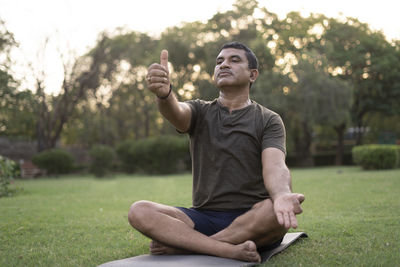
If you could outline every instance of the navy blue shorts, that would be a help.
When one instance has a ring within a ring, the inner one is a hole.
[[[244,209],[228,211],[214,211],[201,209],[178,207],[176,207],[185,213],[194,223],[194,229],[208,236],[210,236],[224,229],[230,225],[236,218],[245,213],[251,209]]]

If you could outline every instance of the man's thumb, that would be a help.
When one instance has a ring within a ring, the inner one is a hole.
[[[301,204],[305,199],[305,196],[302,194],[296,194],[298,195],[298,199]]]
[[[163,66],[168,70],[168,51],[166,50],[162,50],[160,56],[160,64]]]

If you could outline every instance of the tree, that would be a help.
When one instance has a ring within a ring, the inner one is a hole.
[[[365,117],[368,113],[377,112],[388,115],[398,114],[400,113],[398,101],[400,97],[400,82],[398,78],[400,75],[400,52],[396,44],[389,43],[381,32],[372,32],[367,24],[361,23],[356,19],[348,18],[344,23],[334,19],[329,19],[325,25],[325,30],[321,37],[320,50],[325,52],[329,61],[331,72],[343,79],[350,82],[353,86],[353,103],[352,110],[353,120],[356,126],[361,130],[365,124]],[[357,144],[362,143],[362,130],[357,137]]]
[[[314,130],[316,125],[322,125],[334,127],[337,132],[338,138],[337,163],[340,164],[343,156],[343,139],[344,131],[349,115],[349,111],[351,104],[351,87],[345,82],[337,78],[330,76],[326,71],[326,61],[323,56],[315,53],[306,53],[293,69],[296,76],[291,87],[289,87],[287,92],[289,112],[291,118],[289,123],[292,129],[291,133],[295,142],[295,149],[300,165],[305,166],[313,166],[314,164],[310,148],[314,137]]]
[[[109,68],[104,68],[102,64],[108,55],[104,49],[94,49],[86,55],[76,60],[71,64],[64,62],[63,66],[64,70],[64,77],[60,92],[56,95],[49,95],[45,93],[45,89],[44,82],[46,78],[44,71],[41,71],[36,77],[35,95],[37,120],[36,129],[37,127],[38,152],[55,147],[58,140],[65,125],[70,118],[78,104],[82,102],[87,96],[90,90],[93,95],[96,92],[103,80],[108,78],[110,72]],[[108,39],[104,38],[99,43],[99,48],[105,45]]]
[[[145,88],[144,77],[148,65],[159,60],[159,50],[169,49],[171,64],[171,81],[179,99],[184,100],[195,98],[213,99],[218,96],[218,91],[213,84],[212,78],[217,52],[223,43],[234,40],[242,41],[252,47],[260,61],[260,76],[250,91],[256,100],[281,114],[287,126],[289,149],[295,147],[299,154],[309,150],[316,127],[334,127],[338,137],[338,163],[343,149],[343,136],[348,120],[348,105],[360,99],[371,107],[376,103],[375,109],[387,112],[396,110],[396,75],[399,46],[393,45],[387,46],[387,42],[377,42],[380,56],[372,55],[373,40],[381,40],[380,35],[369,30],[367,25],[361,24],[350,18],[345,22],[314,14],[306,18],[295,12],[290,13],[282,20],[264,8],[259,8],[256,0],[238,0],[232,10],[216,14],[206,22],[192,22],[169,28],[163,32],[160,38],[154,38],[144,34],[123,29],[107,35],[107,43],[103,46],[96,45],[95,49],[104,49],[108,55],[101,64],[109,70],[107,79],[101,79],[100,88],[95,94],[90,93],[86,101],[79,105],[73,121],[67,125],[66,139],[79,140],[87,144],[101,143],[110,145],[125,139],[138,139],[173,131],[158,113],[154,103],[154,98]],[[293,113],[293,107],[300,107],[303,103],[302,93],[311,94],[318,103],[310,102],[308,107],[312,112],[305,109]],[[361,68],[362,72],[354,76],[353,67],[359,65],[359,61],[364,62],[369,69]],[[385,59],[373,64],[365,57]],[[369,93],[367,102],[359,95],[360,91]],[[372,81],[369,85],[370,91],[366,90],[365,76]],[[389,59],[384,56],[389,49],[393,58]],[[391,104],[389,108],[380,105],[386,101]],[[345,33],[348,28],[356,31]],[[354,103],[352,110],[359,110]],[[368,38],[372,38],[367,50]],[[357,83],[364,86],[361,91]],[[329,95],[329,99],[320,97]],[[357,44],[362,44],[357,51]],[[350,66],[346,59],[352,61]],[[306,121],[311,125],[304,125]],[[392,65],[393,71],[389,70]]]
[[[9,87],[10,83],[14,82],[13,78],[9,72],[10,64],[10,52],[13,47],[17,46],[17,44],[12,33],[7,30],[6,26],[4,21],[0,18],[0,51],[1,59],[0,57],[1,62],[0,73],[0,84],[1,88]]]
[[[0,54],[1,62],[0,69],[0,134],[6,136],[21,136],[30,138],[34,138],[35,135],[34,130],[34,126],[35,120],[33,114],[33,97],[31,92],[24,91],[20,91],[17,89],[18,83],[11,74],[10,68],[11,66],[10,51],[18,45],[14,39],[13,34],[7,30],[5,22],[0,19]]]
[[[107,70],[107,77],[102,79],[99,90],[95,93],[90,93],[87,98],[77,109],[73,119],[66,127],[65,140],[70,143],[79,140],[79,143],[90,146],[97,143],[111,145],[126,139],[137,139],[151,136],[160,131],[163,125],[156,107],[153,102],[154,98],[151,93],[145,90],[145,77],[148,63],[160,59],[153,59],[159,51],[159,43],[144,33],[130,32],[121,29],[112,34],[103,34],[93,49],[109,55],[99,62]],[[99,75],[103,69],[98,69]],[[102,44],[103,39],[108,40]]]
[[[0,116],[0,134],[5,136],[20,137],[30,139],[34,139],[36,135],[35,128],[36,119],[35,114],[34,103],[34,95],[29,91],[19,91],[14,88],[2,88],[0,95],[0,99],[2,100]]]

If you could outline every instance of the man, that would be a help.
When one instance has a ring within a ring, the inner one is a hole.
[[[215,84],[220,90],[218,99],[210,102],[198,100],[183,102],[179,102],[173,92],[169,81],[168,52],[163,50],[160,57],[160,64],[153,64],[149,67],[146,78],[149,89],[156,95],[159,111],[180,132],[189,134],[191,141],[191,153],[193,165],[193,208],[172,207],[148,201],[139,201],[131,205],[129,213],[129,222],[136,229],[152,239],[150,250],[152,254],[200,253],[252,262],[261,261],[257,248],[278,246],[289,227],[297,228],[296,214],[303,212],[300,205],[304,198],[303,194],[291,193],[291,177],[285,162],[285,131],[281,118],[275,113],[249,99],[250,87],[256,81],[258,74],[257,58],[251,50],[241,43],[233,42],[224,45],[217,56],[214,77]]]

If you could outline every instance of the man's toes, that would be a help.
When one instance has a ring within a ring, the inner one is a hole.
[[[260,256],[257,251],[257,248],[254,242],[252,241],[247,241],[244,243],[245,253],[246,257],[248,261],[253,262],[260,262],[261,260]]]
[[[154,255],[159,255],[164,254],[164,249],[162,248],[156,247],[158,248],[152,248],[150,249],[150,253]]]
[[[165,253],[161,251],[150,251],[150,254],[153,255],[164,255]]]
[[[254,242],[249,240],[245,242],[245,247],[247,251],[252,252],[256,252],[257,250],[257,248]]]

